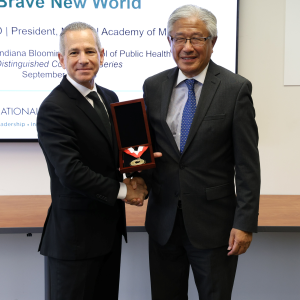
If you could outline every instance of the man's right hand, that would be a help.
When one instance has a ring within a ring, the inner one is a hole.
[[[123,180],[123,183],[125,183],[127,187],[127,194],[125,199],[123,200],[127,203],[132,205],[141,206],[143,205],[144,200],[148,193],[147,188],[145,184],[136,184],[134,189],[131,183],[131,179],[129,178],[127,178]]]

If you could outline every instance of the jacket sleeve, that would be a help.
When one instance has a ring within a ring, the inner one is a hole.
[[[247,80],[242,84],[238,94],[235,106],[232,130],[234,152],[235,166],[235,177],[236,183],[237,205],[234,220],[233,228],[251,232],[257,232],[258,212],[259,207],[260,185],[260,166],[258,148],[258,131],[255,119],[255,112],[251,95],[252,87],[250,82]]]

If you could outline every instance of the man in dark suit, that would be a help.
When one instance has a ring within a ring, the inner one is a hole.
[[[121,236],[126,237],[126,228],[124,200],[136,205],[145,198],[147,190],[142,179],[135,180],[135,187],[128,178],[122,182],[123,178],[119,171],[117,142],[114,133],[109,103],[119,102],[116,93],[95,84],[94,80],[105,55],[95,29],[88,24],[77,22],[66,26],[61,34],[59,60],[67,74],[60,83],[41,104],[37,119],[38,140],[45,156],[51,180],[51,189],[52,203],[45,224],[40,245],[40,253],[49,257],[51,300],[67,300],[118,299],[121,246]]]
[[[142,173],[149,189],[151,188],[146,218],[146,228],[149,235],[149,247],[152,300],[187,300],[189,268],[191,265],[200,300],[230,300],[236,269],[238,255],[246,252],[252,239],[252,232],[257,232],[257,226],[260,184],[260,171],[258,149],[258,134],[255,118],[255,113],[251,96],[252,85],[248,80],[217,65],[210,60],[217,37],[216,17],[210,12],[195,5],[185,5],[172,12],[168,22],[168,39],[173,57],[177,65],[174,69],[167,70],[147,79],[144,84],[144,95],[155,151],[162,152],[162,157],[156,161],[156,169]]]

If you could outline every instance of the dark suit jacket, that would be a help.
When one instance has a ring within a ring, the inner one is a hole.
[[[38,139],[45,156],[51,180],[51,188],[52,204],[49,210],[40,246],[41,254],[59,259],[74,260],[94,257],[106,254],[111,249],[116,231],[121,231],[126,236],[124,203],[116,198],[119,191],[119,183],[123,179],[118,170],[118,158],[117,143],[115,139],[111,142],[100,118],[94,109],[73,85],[65,77],[61,82],[42,103],[39,110],[37,120]],[[96,86],[110,113],[110,103],[119,102],[115,93],[102,87]]]
[[[181,199],[184,220],[187,233],[192,244],[199,249],[219,247],[228,244],[229,235],[232,228],[253,232],[257,231],[257,226],[260,184],[260,171],[258,149],[258,134],[251,94],[252,86],[248,80],[221,67],[211,61],[209,66],[197,108],[184,151],[181,155],[166,121],[169,103],[173,87],[177,78],[178,68],[168,70],[147,79],[144,84],[144,95],[155,151],[160,151],[164,155],[156,160],[156,169],[147,172],[143,175],[151,189],[146,218],[146,228],[150,236],[159,243],[163,245],[168,241],[172,231],[177,210],[177,202]]]

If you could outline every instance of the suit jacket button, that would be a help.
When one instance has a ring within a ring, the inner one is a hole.
[[[99,198],[97,199],[101,198],[101,195],[100,194],[96,194],[96,198]]]
[[[182,164],[180,164],[180,169],[184,169],[186,167]]]

